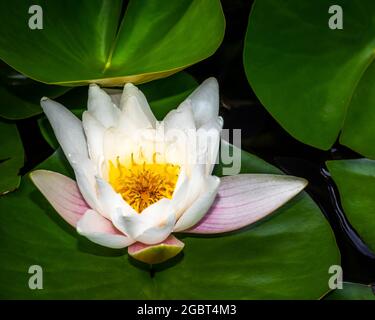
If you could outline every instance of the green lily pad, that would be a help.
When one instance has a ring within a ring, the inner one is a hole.
[[[42,110],[40,106],[40,100],[43,95],[49,96],[54,98],[63,94],[70,89],[66,87],[53,86],[49,86],[44,84],[37,84],[28,89],[33,90],[32,94],[27,91],[23,91],[22,96],[13,91],[14,88],[4,86],[0,86],[0,94],[1,98],[0,107],[0,116],[6,119],[17,120],[31,117],[42,113]]]
[[[339,190],[342,205],[346,215],[353,226],[357,231],[361,237],[371,249],[375,252],[375,165],[375,161],[367,159],[358,159],[356,160],[346,160],[328,161],[327,166]]]
[[[17,129],[16,125],[11,123],[7,123],[2,121],[0,123],[0,133],[1,137],[0,148],[0,195],[12,191],[18,187],[20,182],[19,170],[23,166],[24,162],[24,155],[22,143]]]
[[[24,177],[20,189],[0,199],[0,260],[0,297],[5,298],[25,298],[29,299],[46,298],[112,298],[139,299],[188,298],[211,299],[216,298],[237,299],[254,298],[317,299],[328,291],[329,266],[340,263],[339,253],[330,227],[318,208],[308,195],[303,193],[268,218],[247,229],[216,237],[178,235],[185,243],[184,253],[157,268],[153,279],[147,270],[141,268],[130,259],[122,249],[118,251],[100,247],[79,236],[72,228],[63,221],[33,185],[28,177]],[[245,172],[274,172],[278,170],[253,155],[243,152],[242,163]],[[44,271],[43,290],[29,290],[28,283],[30,265],[40,265]],[[58,152],[38,167],[69,174],[66,161]]]
[[[355,283],[350,283],[344,282],[343,285],[343,289],[337,289],[327,294],[328,295],[324,297],[324,300],[375,300],[375,295],[373,292],[371,287],[369,286],[364,285]]]
[[[154,114],[158,120],[162,120],[170,110],[177,107],[198,85],[196,81],[192,76],[185,72],[181,72],[166,78],[139,85],[139,89],[144,93],[151,107]],[[78,88],[72,90],[71,94],[64,96],[57,100],[64,104],[67,108],[74,107],[71,111],[77,116],[81,118],[83,112],[87,107],[87,88]],[[38,120],[38,121],[41,132],[43,136],[53,149],[57,149],[59,145],[55,137],[52,128],[45,116]],[[81,101],[82,105],[77,105],[77,101]],[[73,97],[65,98],[69,95]]]
[[[1,99],[0,108],[0,116],[6,119],[13,120],[18,120],[34,116],[40,114],[42,110],[40,106],[40,99],[44,96],[48,96],[51,98],[55,98],[60,96],[70,90],[70,88],[61,86],[47,85],[33,80],[19,73],[4,63],[0,61],[0,95]]]
[[[219,0],[205,0],[201,1],[185,0],[176,1],[170,0],[161,1],[153,0],[146,1],[138,0],[130,0],[126,10],[122,10],[125,3],[121,0],[74,0],[58,1],[32,0],[19,0],[0,4],[0,17],[3,25],[0,31],[0,58],[17,70],[31,78],[45,83],[65,85],[80,85],[94,82],[110,86],[119,85],[127,82],[140,83],[168,76],[213,54],[220,44],[224,36],[225,20]],[[28,27],[29,19],[37,19],[28,10],[33,5],[39,5],[43,12],[43,29],[32,29]],[[122,18],[121,11],[125,12]]]
[[[375,146],[372,140],[375,134],[374,90],[374,40],[375,2],[370,0],[353,1],[349,0],[339,0],[334,2],[327,0],[318,1],[302,0],[281,1],[275,0],[257,0],[254,4],[249,20],[244,51],[244,65],[248,79],[257,96],[272,115],[291,135],[303,142],[322,149],[329,149],[337,139],[341,130],[340,142],[368,157],[375,158]],[[341,6],[343,11],[343,29],[330,30],[328,22],[333,15],[327,12],[332,4]]]

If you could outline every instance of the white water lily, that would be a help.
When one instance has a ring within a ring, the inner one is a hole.
[[[219,107],[219,95],[217,80],[211,77],[205,81],[176,109],[169,112],[162,122],[156,120],[143,93],[131,84],[126,84],[122,93],[108,93],[96,85],[89,86],[88,110],[83,113],[82,122],[61,104],[45,98],[40,103],[51,124],[57,139],[74,171],[76,181],[57,173],[44,170],[36,170],[30,175],[33,181],[59,214],[81,234],[97,244],[113,248],[129,247],[128,252],[138,259],[150,263],[160,262],[178,253],[183,247],[183,243],[170,234],[174,232],[207,233],[222,233],[242,228],[264,217],[278,208],[302,190],[307,183],[304,179],[281,175],[246,174],[221,178],[211,175],[217,155],[223,121],[218,115]],[[174,131],[185,133],[192,130],[194,138],[172,139]],[[193,143],[193,139],[207,138],[209,132],[211,138],[204,148]],[[160,256],[152,250],[156,248],[165,248],[167,252]],[[156,138],[161,131],[167,135],[162,139]]]

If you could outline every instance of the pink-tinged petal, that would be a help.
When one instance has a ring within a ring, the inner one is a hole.
[[[77,232],[87,238],[93,242],[106,247],[118,249],[126,247],[135,242],[131,239],[123,234],[118,230],[114,227],[112,223],[94,210],[88,210],[81,219],[77,222]]]
[[[61,216],[61,217],[71,225],[75,227],[79,219],[81,219],[84,213],[90,208],[82,196],[75,181],[61,174],[55,172],[44,170],[37,170],[30,173],[30,177],[33,182],[54,208]]]
[[[221,178],[221,182],[218,193],[213,205],[207,213],[194,227],[183,232],[192,233],[211,234],[222,233],[232,231],[245,227],[261,219],[276,210],[300,192],[307,184],[307,180],[291,176],[281,175],[253,174],[243,174],[235,176],[229,176]]]
[[[165,261],[176,256],[180,252],[181,252],[184,246],[184,243],[176,238],[172,234],[166,239],[160,243],[152,245],[148,245],[138,242],[128,247],[128,251],[129,255],[136,259],[145,263],[152,264],[157,264]]]

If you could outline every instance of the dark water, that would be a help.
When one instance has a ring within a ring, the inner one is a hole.
[[[222,2],[227,23],[226,35],[223,43],[219,49],[212,57],[189,68],[186,70],[201,82],[208,77],[215,76],[220,83],[222,107],[221,114],[224,118],[225,128],[238,128],[242,130],[243,149],[255,154],[278,167],[288,174],[304,177],[310,181],[307,191],[318,204],[331,225],[341,252],[344,272],[344,280],[365,283],[375,283],[375,256],[361,239],[346,218],[340,203],[339,193],[325,166],[325,161],[332,160],[359,158],[359,155],[338,143],[329,151],[322,151],[306,145],[296,140],[280,127],[261,104],[250,87],[244,73],[242,58],[243,42],[252,1],[227,0]],[[32,118],[19,121],[18,126],[23,140],[26,153],[26,164],[22,172],[26,172],[49,156],[53,151],[40,135],[36,119]]]

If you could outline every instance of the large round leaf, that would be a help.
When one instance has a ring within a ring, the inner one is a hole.
[[[342,133],[340,137],[340,142],[350,147],[354,150],[369,158],[375,159],[375,146],[373,142],[375,135],[375,125],[374,127],[375,119],[375,63],[371,63],[358,84],[354,92],[352,99],[348,108]]]
[[[15,120],[27,118],[41,113],[40,100],[43,96],[47,96],[51,98],[55,98],[65,93],[70,90],[70,88],[61,86],[47,85],[33,80],[19,73],[2,62],[0,62],[0,95],[1,99],[0,106],[0,116],[10,120]]]
[[[324,300],[375,300],[375,295],[371,287],[369,286],[364,285],[355,283],[344,283],[343,285],[343,289],[337,289],[327,294],[328,295],[324,297]]]
[[[346,215],[363,240],[369,245],[371,249],[375,252],[375,160],[363,159],[349,160],[328,161],[327,166],[339,190],[342,204]]]
[[[267,219],[261,221],[249,229],[218,237],[180,236],[186,244],[184,252],[173,261],[160,266],[153,277],[147,272],[148,268],[140,268],[122,251],[109,250],[93,244],[81,237],[61,219],[26,176],[20,190],[5,197],[0,200],[0,260],[0,295],[4,298],[149,298],[157,299],[168,298],[197,298],[201,299],[220,298],[318,298],[328,291],[329,265],[339,264],[339,255],[331,229],[318,208],[306,194],[302,194]],[[278,170],[253,156],[243,152],[243,167],[246,172],[276,172]],[[30,265],[40,265],[44,271],[44,290],[30,290],[27,284],[30,276],[27,272]],[[66,161],[59,157],[57,153],[39,167],[66,173]]]
[[[25,92],[22,93],[22,95],[18,94],[14,91],[12,87],[0,86],[0,95],[1,99],[0,106],[0,116],[6,119],[13,120],[17,120],[31,117],[42,113],[42,110],[40,106],[40,100],[44,95],[49,96],[53,98],[62,94],[66,92],[68,88],[53,86],[48,86],[43,84],[41,85],[36,85],[29,89],[33,90],[32,94]]]
[[[31,117],[42,113],[42,110],[40,106],[40,99],[44,96],[48,96],[52,98],[55,98],[67,92],[70,88],[57,86],[52,86],[40,83],[34,82],[28,86],[5,86],[0,85],[0,95],[1,99],[0,104],[0,116],[6,119],[13,120],[17,120]]]
[[[371,0],[352,1],[346,0],[329,1],[291,0],[287,1],[269,0],[256,0],[250,16],[244,51],[244,64],[248,79],[256,94],[267,109],[288,132],[301,141],[322,149],[328,149],[337,140],[340,130],[344,130],[340,141],[369,157],[375,157],[375,145],[373,145],[375,112],[373,107],[374,97],[374,42],[375,2]],[[328,12],[332,4],[341,6],[343,11],[343,29],[330,29],[328,22],[333,15]]]
[[[0,58],[19,71],[34,79],[48,83],[56,83],[66,85],[77,85],[90,82],[102,83],[109,86],[122,84],[126,82],[140,83],[172,74],[211,55],[218,47],[223,38],[225,22],[219,0],[182,0],[178,1],[168,0],[161,1],[155,0],[130,0],[123,17],[121,16],[122,6],[126,4],[119,0],[77,0],[57,1],[35,0],[20,0],[0,3],[0,16],[2,23],[0,30]],[[31,5],[39,5],[43,11],[43,29],[30,29],[27,24],[32,15],[28,13]]]
[[[0,143],[0,195],[11,191],[15,189],[19,186],[20,181],[19,170],[23,166],[24,162],[24,153],[22,144],[16,125],[11,123],[0,122],[0,134],[1,138]]]

